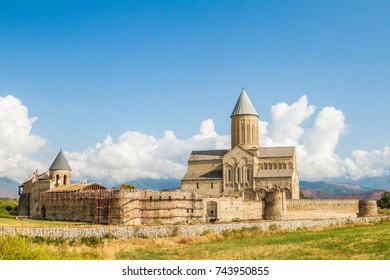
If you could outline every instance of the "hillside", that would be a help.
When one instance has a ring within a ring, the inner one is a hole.
[[[0,177],[0,198],[18,198],[18,186],[21,185],[17,182],[7,177]]]
[[[362,178],[358,180],[339,180],[339,182],[345,182],[349,184],[354,184],[359,185],[372,190],[379,189],[384,189],[388,191],[390,191],[390,175],[384,175],[386,176],[378,177],[370,177]]]
[[[368,191],[372,191],[373,190],[356,184],[340,183],[317,182],[301,181],[300,181],[300,187],[303,188],[308,189],[312,189],[319,192],[322,192],[334,194],[350,194],[366,192]]]
[[[373,199],[376,200],[380,199],[382,193],[386,191],[387,190],[381,189],[383,190],[376,190],[365,192],[357,193],[337,194],[326,192],[318,191],[314,189],[308,188],[301,188],[301,192],[307,197],[313,198],[316,199],[358,199],[369,200]]]

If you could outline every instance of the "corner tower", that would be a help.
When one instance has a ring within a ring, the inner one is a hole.
[[[62,150],[60,150],[60,151],[55,159],[49,169],[51,183],[52,181],[55,187],[56,187],[60,185],[70,185],[71,183],[71,169],[65,157],[62,152]]]
[[[231,115],[231,147],[233,148],[239,144],[246,148],[259,147],[259,134],[258,121],[259,117],[257,112],[244,89],[243,88]]]

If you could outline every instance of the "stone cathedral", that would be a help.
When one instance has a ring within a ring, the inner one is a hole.
[[[259,139],[259,116],[256,110],[243,88],[231,115],[231,150],[223,150],[193,151],[188,160],[188,170],[182,179],[182,190],[197,192],[203,197],[216,197],[233,196],[240,197],[246,201],[263,199],[266,195],[282,199],[299,199],[299,181],[295,147],[261,147]]]
[[[168,224],[202,222],[215,222],[312,219],[330,219],[377,215],[376,201],[366,201],[354,199],[335,200],[299,199],[299,179],[295,147],[261,147],[259,139],[259,115],[243,88],[231,115],[231,150],[217,150],[193,151],[188,160],[188,170],[181,180],[181,188],[177,190],[159,191],[137,189],[127,190],[108,188],[95,182],[87,183],[86,181],[75,184],[71,182],[71,168],[61,150],[48,171],[41,173],[37,171],[18,188],[20,196],[17,216],[21,218],[91,222],[101,224],[128,225],[153,224],[160,223]]]

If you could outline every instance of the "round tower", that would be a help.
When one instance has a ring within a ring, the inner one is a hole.
[[[53,182],[54,186],[56,187],[60,185],[70,185],[71,183],[71,169],[65,157],[62,152],[62,150],[60,150],[60,151],[55,159],[49,169],[51,182]]]
[[[259,147],[259,132],[258,121],[259,117],[257,112],[244,89],[243,88],[231,115],[231,146],[232,148],[239,144],[247,148]]]
[[[275,191],[268,192],[266,193],[265,200],[265,219],[270,220],[284,220],[286,215],[286,209],[285,202],[286,204],[285,192],[282,190],[273,190]]]

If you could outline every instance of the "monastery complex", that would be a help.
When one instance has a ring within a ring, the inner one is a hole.
[[[259,139],[259,115],[243,88],[231,115],[231,150],[215,150],[193,151],[188,160],[188,169],[182,179],[180,189],[171,191],[133,190],[119,190],[111,189],[97,183],[71,184],[72,170],[61,150],[48,170],[40,175],[38,171],[19,188],[20,197],[17,216],[36,219],[82,221],[105,224],[130,225],[161,223],[165,224],[203,222],[220,222],[262,220],[327,219],[377,215],[376,200],[365,201],[353,199],[339,200],[325,200],[299,199],[299,177],[295,147],[261,147]]]

